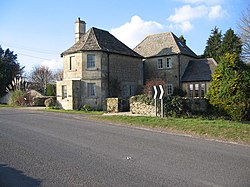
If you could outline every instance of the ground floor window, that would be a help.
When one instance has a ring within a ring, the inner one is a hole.
[[[125,97],[131,96],[135,95],[135,86],[133,85],[123,85],[122,90],[122,95]]]
[[[94,83],[88,83],[87,86],[88,93],[88,97],[95,97],[96,95],[96,84]]]
[[[189,83],[188,88],[188,96],[191,97],[204,97],[206,93],[206,84],[203,82],[197,82],[195,83]]]
[[[167,95],[172,95],[173,93],[173,85],[171,84],[167,84]]]
[[[67,86],[66,85],[62,85],[62,99],[67,98]]]

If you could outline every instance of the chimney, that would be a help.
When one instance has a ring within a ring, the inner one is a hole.
[[[75,43],[79,41],[82,36],[86,31],[86,25],[85,21],[80,20],[80,17],[78,17],[78,18],[75,22]]]

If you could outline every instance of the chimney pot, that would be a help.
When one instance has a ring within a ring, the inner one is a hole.
[[[79,16],[75,22],[75,43],[79,41],[82,36],[86,31],[86,22],[80,19],[80,18]]]

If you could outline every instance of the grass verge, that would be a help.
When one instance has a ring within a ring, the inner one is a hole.
[[[104,113],[103,111],[84,111],[78,110],[80,111],[76,110],[67,110],[55,109],[47,108],[43,110],[46,110],[44,111],[53,112],[67,113],[72,114],[85,114],[96,115],[100,115]]]
[[[222,140],[231,141],[250,144],[250,123],[242,123],[233,121],[223,120],[212,120],[200,118],[168,118],[150,117],[138,116],[140,117],[128,116],[95,116],[97,119],[115,123],[140,126],[144,127],[153,128],[157,128],[163,130],[174,132],[190,134],[201,137],[212,138]]]
[[[0,103],[0,107],[13,107],[13,105],[1,104]]]

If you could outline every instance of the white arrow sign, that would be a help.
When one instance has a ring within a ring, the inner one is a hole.
[[[157,95],[157,91],[158,93],[156,86],[153,86],[154,90],[154,97],[152,98],[156,99]]]
[[[163,86],[161,85],[159,85],[160,90],[161,92],[159,98],[160,99],[162,99],[164,94]]]

